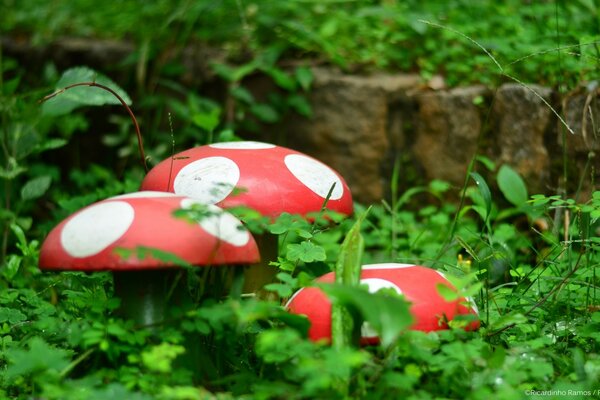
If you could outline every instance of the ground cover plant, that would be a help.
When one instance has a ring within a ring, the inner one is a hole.
[[[98,6],[86,0],[68,2],[2,1],[1,30],[43,42],[64,34],[130,39],[142,44],[140,52],[124,62],[155,66],[135,87],[125,90],[99,72],[83,67],[60,72],[49,63],[35,79],[12,58],[0,57],[0,77],[2,230],[0,280],[0,399],[152,399],[451,398],[600,397],[600,192],[588,173],[577,177],[590,192],[531,193],[514,169],[474,155],[462,189],[443,182],[404,182],[398,167],[393,174],[389,198],[376,205],[356,205],[354,217],[318,216],[313,223],[286,213],[269,224],[247,208],[235,211],[251,230],[266,229],[279,236],[278,281],[267,286],[269,300],[232,294],[224,299],[206,298],[198,288],[202,272],[181,263],[181,276],[195,300],[193,307],[172,310],[172,318],[156,326],[141,326],[117,315],[120,299],[114,295],[113,278],[107,273],[44,273],[38,267],[40,244],[49,230],[68,215],[100,199],[137,190],[144,175],[130,121],[115,97],[87,87],[68,90],[42,105],[37,100],[71,83],[90,81],[110,86],[137,112],[144,129],[149,163],[169,156],[175,147],[238,139],[256,121],[272,123],[289,110],[311,115],[303,96],[313,80],[308,65],[331,62],[347,69],[397,68],[418,70],[426,80],[440,72],[451,85],[472,82],[496,83],[512,78],[570,89],[597,74],[598,8],[594,1],[552,2],[440,2],[426,7],[419,2],[357,1],[223,2],[123,2],[121,9]],[[327,292],[342,312],[336,329],[343,336],[348,325],[367,321],[384,339],[381,345],[361,347],[343,341],[328,345],[307,340],[307,320],[288,313],[281,305],[316,276],[355,265],[390,261],[426,265],[445,273],[458,290],[441,292],[447,299],[472,295],[479,309],[481,329],[469,333],[462,329],[466,321],[451,321],[449,330],[427,333],[411,331],[406,301],[387,292],[371,294],[353,285],[332,286]],[[208,99],[176,83],[177,65],[161,64],[160,50],[166,45],[179,49],[191,39],[217,44],[230,51],[230,61],[214,64],[214,70],[227,84],[227,100]],[[242,85],[245,77],[257,71],[271,76],[286,95],[261,103]],[[98,135],[90,152],[81,141],[83,135]],[[197,209],[181,213],[200,221],[204,214]],[[110,120],[109,135],[95,125]],[[171,95],[154,91],[160,85],[171,88]],[[284,64],[290,59],[302,61],[288,69]],[[233,117],[226,101],[235,102]],[[176,263],[168,254],[154,254]]]

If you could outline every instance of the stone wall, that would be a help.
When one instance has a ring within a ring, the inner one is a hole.
[[[288,145],[317,157],[335,168],[347,179],[356,198],[364,204],[379,201],[389,190],[392,166],[396,158],[402,159],[401,183],[411,184],[415,177],[424,180],[443,179],[458,187],[463,186],[469,163],[475,155],[486,156],[498,165],[509,164],[524,177],[531,193],[556,193],[563,170],[563,159],[568,163],[572,189],[585,172],[585,182],[599,182],[600,164],[596,155],[600,149],[600,108],[596,90],[583,89],[564,97],[562,104],[556,93],[546,87],[506,83],[494,90],[481,86],[462,87],[446,90],[433,90],[421,85],[418,76],[398,74],[347,75],[331,69],[315,68],[315,85],[309,96],[315,115],[311,119],[291,117],[282,125],[286,132]],[[563,125],[551,107],[562,114],[571,131]],[[563,155],[562,138],[567,140],[567,152]]]
[[[597,87],[591,85],[561,97],[548,88],[507,83],[495,89],[478,86],[436,90],[422,84],[417,75],[382,73],[367,75],[348,75],[332,68],[314,68],[314,85],[309,95],[314,115],[310,120],[292,114],[277,126],[264,126],[264,130],[250,138],[277,142],[310,154],[337,169],[347,180],[357,200],[366,203],[377,202],[388,195],[393,166],[397,159],[401,161],[400,186],[441,178],[458,187],[463,186],[468,165],[476,154],[486,156],[499,165],[505,163],[515,168],[526,180],[530,193],[555,193],[566,162],[570,187],[575,188],[583,175],[585,182],[598,182],[600,167],[597,154],[600,149],[600,105]],[[123,72],[114,67],[135,49],[127,43],[65,39],[43,49],[4,38],[2,42],[5,53],[33,66],[40,66],[42,60],[52,60],[62,69],[74,65],[88,65],[106,72],[118,81]],[[209,60],[223,59],[223,52],[201,48],[186,48],[177,54],[184,69],[180,80],[189,87],[199,87],[218,78],[210,73]],[[262,93],[276,88],[266,79],[259,77],[255,89]],[[562,115],[570,128],[565,127],[550,107]],[[566,140],[566,152],[561,146]]]

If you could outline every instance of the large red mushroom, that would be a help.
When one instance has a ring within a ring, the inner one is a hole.
[[[292,149],[261,142],[244,141],[216,143],[189,149],[161,162],[148,173],[141,186],[142,190],[168,191],[191,197],[208,204],[216,204],[224,208],[239,206],[249,207],[272,219],[284,213],[304,215],[320,211],[329,194],[326,209],[348,215],[352,214],[353,206],[351,193],[343,178],[334,170],[316,159]],[[250,269],[246,276],[245,291],[255,291],[272,279],[276,271],[268,263],[277,259],[277,237],[268,234],[258,238],[262,263]]]
[[[460,315],[478,315],[477,307],[471,298],[463,298],[452,301],[446,301],[438,292],[437,285],[442,284],[454,288],[441,272],[422,266],[392,263],[363,265],[362,269],[360,283],[368,286],[370,292],[374,293],[381,289],[391,289],[404,296],[411,304],[410,311],[415,320],[410,329],[427,332],[448,329],[448,322]],[[315,287],[308,287],[298,290],[285,306],[291,313],[306,315],[311,323],[309,338],[314,341],[324,340],[329,342],[331,338],[331,304],[326,295],[319,289]],[[379,344],[379,339],[376,333],[366,323],[361,330],[361,344]],[[329,273],[318,278],[316,282],[331,283],[335,281],[334,273]],[[468,323],[466,329],[471,330],[479,328],[478,320]]]
[[[99,271],[113,271],[116,293],[122,300],[122,313],[144,325],[153,324],[163,319],[167,296],[175,274],[180,271],[169,258],[153,255],[152,250],[156,250],[173,255],[193,266],[220,266],[253,263],[259,261],[259,253],[254,239],[237,218],[215,206],[208,206],[206,217],[195,223],[173,216],[176,210],[192,207],[196,200],[170,193],[145,191],[116,196],[93,204],[75,213],[63,221],[49,233],[41,248],[39,265],[42,270]],[[123,257],[118,248],[131,252],[130,257]],[[151,249],[140,254],[140,248]]]

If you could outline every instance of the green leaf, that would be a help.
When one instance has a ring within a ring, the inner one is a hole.
[[[437,283],[436,288],[441,297],[445,300],[449,302],[452,302],[456,300],[461,296],[457,291],[457,290],[452,288],[447,285],[442,283]]]
[[[413,318],[409,310],[409,303],[401,297],[396,295],[391,295],[387,292],[369,293],[361,287],[354,287],[337,284],[322,284],[318,286],[332,299],[333,305],[342,305],[361,315],[364,321],[368,322],[371,327],[378,333],[382,345],[386,347],[394,343],[399,334],[408,328],[413,323]]]
[[[490,171],[496,170],[495,169],[496,167],[494,162],[487,157],[479,155],[480,156],[476,156],[476,160],[480,162],[483,165]]]
[[[253,104],[250,109],[253,115],[254,115],[259,119],[264,122],[271,123],[277,122],[279,119],[279,114],[274,108],[267,104]]]
[[[41,337],[34,337],[29,341],[27,350],[17,348],[8,350],[6,354],[9,361],[9,365],[4,374],[9,378],[36,373],[37,374],[45,372],[49,370],[59,371],[66,367],[69,363],[69,351],[55,348],[49,345]]]
[[[236,86],[231,89],[231,95],[237,100],[242,102],[246,104],[251,104],[255,101],[254,97],[250,91],[243,87],[239,86]]]
[[[296,90],[296,81],[288,74],[280,69],[276,68],[269,68],[264,70],[275,82],[280,88],[290,91]]]
[[[359,285],[361,272],[362,259],[364,248],[364,240],[360,231],[361,225],[370,210],[370,207],[359,217],[347,234],[342,244],[335,268],[335,282],[346,286],[355,287]],[[351,344],[353,340],[358,339],[360,326],[357,321],[353,321],[352,317],[343,304],[332,304],[332,342],[335,348],[343,348]]]
[[[291,95],[287,98],[287,102],[290,107],[299,114],[306,117],[312,117],[312,109],[310,104],[306,98],[301,95],[295,94]]]
[[[42,108],[43,114],[50,115],[62,115],[67,114],[79,107],[84,106],[97,106],[109,104],[121,104],[118,98],[109,92],[99,87],[87,86],[77,86],[69,89],[44,102]],[[127,93],[107,77],[87,67],[75,67],[65,71],[55,87],[57,91],[77,83],[92,82],[106,86],[115,91],[123,100],[126,104],[131,105],[131,100]]]
[[[471,172],[470,175],[476,183],[480,194],[484,202],[486,214],[484,220],[488,220],[492,206],[491,193],[487,184],[485,180],[482,176],[475,172]]]
[[[11,180],[15,178],[27,170],[26,168],[22,167],[18,164],[17,160],[12,157],[10,157],[5,168],[0,166],[0,178]]]
[[[507,165],[502,165],[499,170],[497,177],[498,186],[505,197],[510,203],[517,207],[525,205],[528,199],[528,195],[526,186],[523,180],[520,176],[514,169]]]
[[[10,324],[15,324],[26,320],[27,316],[20,311],[16,309],[8,308],[4,307],[0,307],[0,323],[8,322]]]
[[[308,91],[312,84],[314,77],[312,72],[310,68],[304,67],[298,67],[295,71],[295,75],[296,79],[300,85],[303,90]]]
[[[232,67],[225,64],[218,63],[214,63],[212,66],[215,73],[227,81],[232,82],[237,82],[241,81],[244,77],[255,71],[257,67],[256,63],[251,63],[247,64],[237,67]]]
[[[183,346],[166,343],[161,343],[160,345],[154,346],[148,350],[144,351],[141,355],[143,364],[150,370],[161,373],[166,373],[170,372],[172,368],[171,365],[174,359],[179,355],[184,353],[185,349]]]
[[[206,131],[211,132],[218,126],[220,120],[220,116],[221,112],[220,108],[215,107],[209,111],[204,113],[198,113],[193,115],[192,120],[195,125]]]
[[[22,187],[21,192],[21,198],[25,201],[35,199],[40,197],[44,195],[49,188],[52,180],[51,176],[40,176],[30,180]]]
[[[65,139],[59,138],[52,138],[54,139],[49,139],[47,140],[43,143],[37,146],[36,152],[43,152],[49,150],[53,150],[64,146],[69,142]]]
[[[502,316],[493,322],[491,328],[492,331],[502,329],[512,325],[522,324],[527,322],[527,318],[523,315],[519,313],[513,314],[507,314]]]
[[[308,241],[304,241],[299,244],[287,244],[287,258],[291,261],[302,261],[307,263],[317,261],[322,261],[326,260],[326,254],[324,248],[313,243]]]

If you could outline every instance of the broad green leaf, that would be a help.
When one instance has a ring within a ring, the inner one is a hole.
[[[211,132],[218,126],[220,118],[221,110],[216,107],[211,110],[207,112],[194,114],[192,117],[192,120],[195,125],[206,131]]]
[[[277,68],[269,68],[264,70],[275,82],[280,88],[290,91],[296,90],[296,82],[289,74],[282,70]]]
[[[476,183],[480,194],[484,202],[486,214],[485,221],[489,217],[492,205],[491,193],[487,184],[485,180],[482,176],[475,172],[471,172],[470,175]]]
[[[109,104],[121,104],[118,98],[102,88],[90,86],[78,86],[67,90],[44,102],[42,109],[43,113],[47,115],[63,115],[69,113],[75,109],[82,106],[97,106]],[[88,82],[94,82],[102,85],[108,87],[113,90],[123,99],[126,104],[131,105],[131,100],[127,93],[107,77],[87,67],[75,67],[65,71],[55,87],[56,90],[60,90],[74,84]]]
[[[520,176],[514,169],[507,165],[502,165],[498,171],[497,178],[498,185],[505,198],[512,204],[517,207],[525,205],[528,199],[528,195],[526,186],[523,180]]]
[[[264,122],[271,123],[277,122],[279,119],[279,115],[277,111],[271,106],[267,104],[260,104],[256,103],[251,106],[250,111],[259,119]]]
[[[27,350],[20,348],[9,349],[6,354],[9,361],[9,365],[5,372],[6,377],[10,378],[37,373],[35,374],[43,373],[49,370],[59,371],[66,367],[69,363],[69,356],[70,352],[50,346],[41,337],[34,337],[29,341]]]
[[[525,323],[527,322],[527,318],[523,315],[519,313],[513,314],[507,314],[502,316],[493,322],[491,328],[492,331],[502,329],[509,326],[514,325]]]
[[[342,305],[359,314],[379,335],[381,343],[384,347],[391,345],[395,341],[399,334],[408,328],[413,323],[413,318],[409,310],[409,303],[401,297],[387,293],[369,293],[361,287],[354,287],[337,284],[322,284],[318,286],[332,299],[333,305]]]
[[[298,67],[295,71],[295,75],[296,79],[304,91],[308,91],[312,84],[314,77],[312,72],[310,68],[304,67]]]
[[[461,296],[457,291],[457,290],[452,288],[445,284],[439,283],[436,285],[436,289],[440,295],[445,300],[449,302],[452,302],[456,300]]]
[[[20,311],[12,308],[0,307],[0,324],[6,322],[10,324],[15,324],[26,320],[27,316]]]
[[[23,201],[32,200],[38,198],[44,195],[49,188],[51,184],[52,178],[49,176],[40,176],[30,180],[22,187],[21,192],[21,197]]]
[[[290,107],[299,114],[306,117],[312,117],[312,109],[310,104],[306,98],[301,95],[295,94],[291,95],[287,98],[287,102]]]
[[[255,101],[254,97],[250,91],[245,88],[241,86],[236,86],[231,89],[231,95],[237,100],[247,104],[251,104]]]
[[[308,241],[304,241],[299,244],[291,244],[287,245],[287,258],[291,261],[302,261],[307,263],[317,261],[324,261],[326,258],[326,254],[324,248],[313,243]]]
[[[182,346],[163,342],[159,345],[154,346],[145,351],[141,355],[142,361],[145,367],[152,371],[163,373],[169,373],[172,369],[172,363],[176,357],[185,352],[185,348]]]
[[[244,77],[250,74],[255,71],[257,67],[256,63],[250,63],[237,67],[232,67],[225,64],[219,63],[213,63],[212,66],[215,73],[227,81],[232,82],[237,82],[241,81]]]
[[[335,268],[335,282],[341,284],[351,287],[355,287],[359,285],[361,272],[362,259],[364,248],[364,240],[360,231],[361,225],[370,209],[367,209],[357,220],[346,236],[342,244]],[[352,317],[343,304],[333,304],[332,309],[332,342],[335,347],[342,348],[352,344],[354,336],[358,336],[359,327],[358,321],[353,321]]]
[[[479,155],[479,156],[476,157],[476,160],[483,164],[489,171],[491,171],[495,170],[496,167],[494,162],[487,157]]]
[[[37,146],[37,152],[41,152],[55,149],[60,148],[66,145],[69,142],[65,139],[59,138],[52,138],[54,139],[49,139],[42,143]]]

